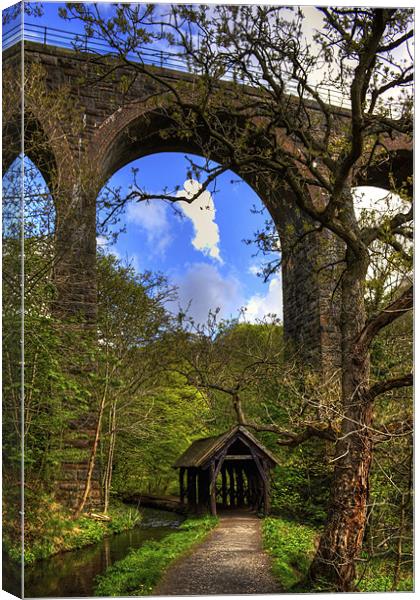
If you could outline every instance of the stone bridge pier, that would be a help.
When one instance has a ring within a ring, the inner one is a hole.
[[[324,378],[341,368],[341,345],[340,322],[341,298],[338,283],[341,263],[344,253],[343,245],[337,237],[328,230],[320,230],[319,224],[303,213],[295,203],[292,193],[280,183],[276,190],[269,192],[263,189],[261,196],[275,224],[281,243],[281,264],[283,303],[283,323],[287,357],[299,367],[314,369]]]

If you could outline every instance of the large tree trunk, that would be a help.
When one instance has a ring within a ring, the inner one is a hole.
[[[356,574],[355,563],[361,549],[365,529],[369,488],[369,474],[372,458],[372,439],[371,435],[372,413],[372,403],[368,397],[367,391],[369,372],[369,356],[367,351],[359,351],[356,341],[365,323],[364,296],[363,283],[367,265],[360,257],[347,260],[348,268],[343,277],[342,294],[343,302],[342,307],[343,361],[342,384],[342,424],[334,458],[335,468],[327,522],[314,560],[311,566],[310,575],[312,579],[321,580],[332,589],[340,591],[349,591],[353,589]]]

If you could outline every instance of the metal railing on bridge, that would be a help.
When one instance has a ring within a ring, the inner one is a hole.
[[[3,33],[2,47],[3,51],[24,40],[50,46],[55,46],[93,54],[117,56],[115,50],[105,41],[98,37],[30,23],[24,23],[16,26]],[[200,75],[200,70],[183,56],[177,53],[149,46],[141,46],[136,53],[127,53],[127,60],[140,61],[145,64],[177,71]],[[323,84],[314,86],[322,101],[334,107],[350,109],[350,100],[339,90]],[[256,68],[250,67],[253,81],[242,79],[234,69],[227,69],[220,79],[227,81],[235,81],[251,86],[256,84],[264,86],[263,78],[258,79],[261,72]],[[287,92],[292,96],[298,96],[298,84],[290,79],[287,82]],[[305,93],[304,98],[312,100],[311,94]]]

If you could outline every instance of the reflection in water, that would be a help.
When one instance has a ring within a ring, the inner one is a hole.
[[[45,560],[36,562],[33,566],[25,568],[25,597],[80,597],[93,595],[95,577],[103,572],[115,562],[126,556],[130,549],[140,547],[145,541],[160,539],[180,524],[182,517],[171,513],[144,509],[144,518],[141,525],[131,530],[107,538],[97,544],[69,552],[62,553]],[[6,561],[3,565],[7,569],[3,573],[3,578],[11,583],[8,587],[19,589],[18,584],[19,566]]]

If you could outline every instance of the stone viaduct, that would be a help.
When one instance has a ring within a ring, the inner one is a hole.
[[[146,155],[166,151],[177,151],[196,154],[201,152],[195,143],[180,135],[165,137],[162,133],[170,124],[167,108],[168,96],[157,94],[152,81],[147,76],[138,76],[124,92],[120,84],[124,70],[122,66],[103,78],[97,77],[95,85],[89,83],[90,72],[100,66],[100,58],[54,46],[25,42],[25,64],[37,68],[42,67],[46,88],[53,99],[47,100],[44,94],[27,95],[25,111],[25,152],[41,172],[49,185],[55,201],[57,250],[60,257],[55,274],[59,296],[57,305],[64,315],[81,312],[89,322],[94,323],[96,307],[96,201],[99,190],[117,170],[134,160]],[[276,223],[285,257],[282,264],[285,337],[299,350],[303,361],[322,371],[341,364],[341,349],[338,323],[340,306],[339,295],[336,290],[336,268],[327,266],[338,260],[341,247],[339,241],[326,231],[301,235],[314,227],[314,223],[300,212],[286,192],[274,192],[264,189],[258,181],[246,180],[259,195]],[[19,139],[20,117],[18,110],[4,122],[3,171],[7,170],[20,151]],[[412,149],[409,141],[403,138],[387,142],[393,154],[393,172],[405,179],[412,171]],[[389,164],[368,173],[361,184],[388,187]],[[19,69],[20,55],[19,46],[11,46],[3,55],[4,69]],[[194,85],[197,76],[156,66],[160,75],[174,81],[185,80]],[[80,122],[66,118],[66,110],[71,114],[71,102],[81,108]],[[338,122],[349,117],[345,110],[337,110]],[[211,156],[217,163],[219,156]],[[60,99],[60,91],[66,95]]]

